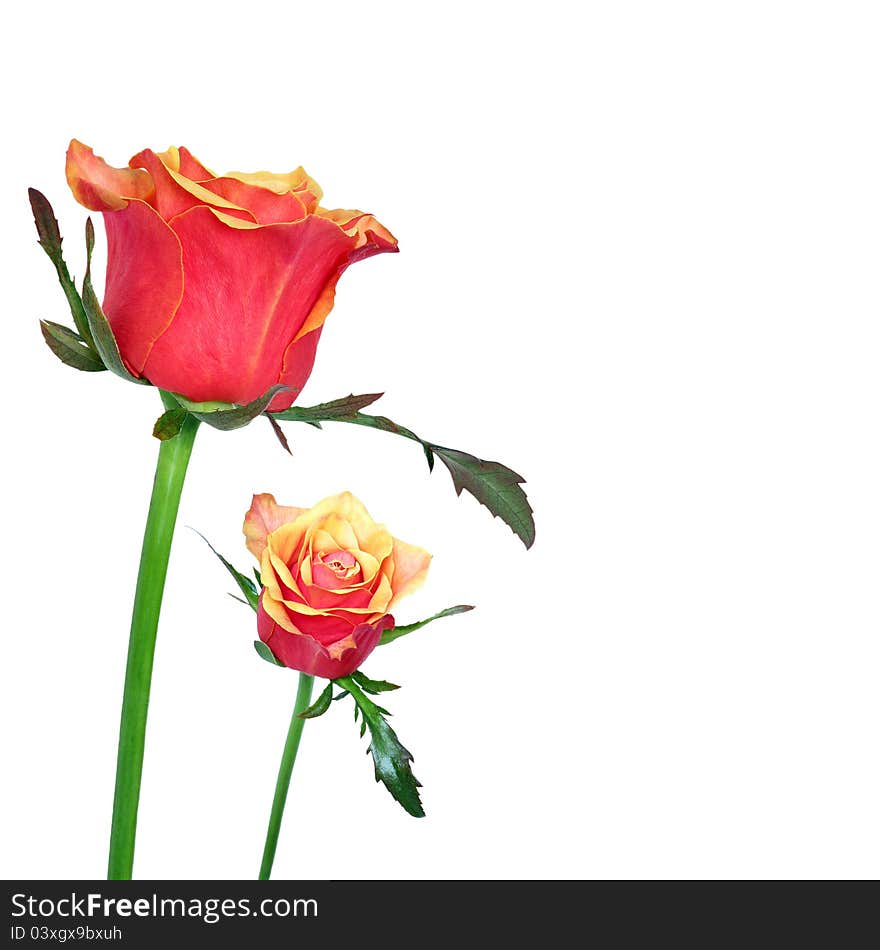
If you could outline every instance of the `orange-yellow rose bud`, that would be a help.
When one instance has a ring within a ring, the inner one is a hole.
[[[353,673],[376,646],[383,631],[395,625],[390,610],[401,597],[417,588],[425,580],[431,557],[425,550],[395,539],[383,525],[375,523],[359,499],[347,492],[328,498],[310,509],[279,506],[271,494],[255,495],[243,526],[247,547],[259,561],[263,587],[258,610],[258,634],[281,664],[306,673],[332,679]]]

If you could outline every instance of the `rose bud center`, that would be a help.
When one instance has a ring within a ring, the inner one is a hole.
[[[314,582],[327,589],[333,589],[359,582],[362,576],[361,567],[357,560],[350,552],[338,550],[328,553],[319,554],[312,560],[312,572]]]

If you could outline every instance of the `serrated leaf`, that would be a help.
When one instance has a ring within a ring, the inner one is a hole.
[[[106,371],[105,367],[96,353],[85,344],[80,335],[67,327],[47,320],[41,320],[40,325],[43,338],[56,357],[67,365],[81,371],[92,372]]]
[[[59,227],[52,208],[47,198],[36,189],[29,188],[28,193],[40,244],[52,262],[71,311],[75,326],[80,337],[90,349],[94,348],[92,337],[82,300],[70,275],[62,255],[62,239]]]
[[[95,294],[91,280],[91,258],[94,245],[94,230],[90,217],[86,223],[86,240],[87,256],[86,271],[83,283],[82,302],[88,320],[88,324],[95,347],[106,368],[127,381],[142,384],[149,385],[148,380],[136,377],[130,373],[123,361],[110,325]]]
[[[275,419],[306,422],[319,425],[320,421],[345,421],[356,415],[358,411],[378,400],[384,393],[354,394],[307,408],[293,407],[283,411],[271,414]]]
[[[462,613],[475,609],[472,605],[457,605],[443,610],[423,620],[409,624],[397,626],[389,630],[385,630],[381,635],[379,645],[387,644],[399,638],[415,631],[429,624],[436,620]]]
[[[419,443],[423,450],[430,470],[433,471],[435,456],[439,456],[449,471],[457,494],[465,490],[471,494],[492,513],[505,522],[528,548],[533,544],[535,535],[533,513],[522,485],[525,481],[522,476],[498,462],[483,460],[469,454],[424,440],[412,431],[383,416],[373,416],[353,409],[354,401],[378,398],[369,396],[350,396],[343,399],[310,407],[296,407],[274,414],[277,419],[315,424],[325,421],[345,422],[395,434]]]
[[[176,393],[173,394],[175,399],[195,417],[219,430],[228,431],[243,427],[265,411],[270,402],[279,393],[296,388],[277,384],[268,389],[266,393],[250,403],[243,405],[216,402],[210,403],[195,403]]]
[[[219,553],[201,533],[194,529],[192,529],[198,534],[224,566],[233,578],[242,593],[253,610],[257,611],[259,600],[259,592],[253,582],[245,575],[240,572],[224,557]]]
[[[260,658],[275,666],[282,667],[284,665],[277,660],[269,647],[261,640],[255,640],[253,644],[256,652]]]
[[[527,549],[531,547],[536,536],[532,510],[525,493],[521,486],[526,479],[500,463],[482,460],[470,454],[447,448],[433,445],[433,450],[450,472],[457,495],[466,490],[495,515],[505,522],[522,541]]]
[[[169,409],[158,418],[153,429],[153,436],[161,441],[166,441],[177,436],[183,424],[187,417],[187,411],[181,407]]]
[[[326,687],[315,702],[300,714],[298,718],[305,719],[317,718],[327,712],[331,704],[333,686],[331,682]]]
[[[400,688],[399,686],[386,681],[381,681],[373,680],[369,678],[359,670],[358,670],[349,675],[355,680],[361,688],[372,695],[377,695],[383,692],[395,690]]]
[[[416,817],[425,817],[418,790],[421,786],[411,771],[412,755],[400,742],[394,731],[383,717],[381,708],[372,702],[359,687],[352,677],[345,677],[334,681],[349,691],[360,709],[370,734],[371,740],[367,751],[372,755],[376,780],[382,782],[394,798],[410,814]]]

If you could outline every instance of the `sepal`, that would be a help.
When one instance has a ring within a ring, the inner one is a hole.
[[[376,695],[385,692],[399,689],[399,686],[383,680],[381,681],[373,680],[369,678],[359,670],[350,674],[351,678],[366,692],[372,695]]]
[[[178,435],[188,414],[186,410],[181,407],[169,409],[159,417],[154,425],[152,435],[161,441],[166,441],[175,437]]]
[[[222,556],[200,532],[194,531],[204,541],[234,579],[239,589],[246,599],[247,604],[256,612],[258,608],[260,591],[251,579],[237,570],[226,558]]]
[[[261,396],[252,402],[244,405],[237,405],[221,402],[207,402],[199,403],[193,402],[176,393],[172,394],[180,405],[201,421],[219,430],[228,431],[243,427],[265,411],[273,398],[278,394],[295,388],[276,383]]]
[[[42,334],[45,341],[57,358],[67,365],[79,370],[89,372],[98,372],[107,370],[99,356],[85,343],[80,335],[67,327],[47,320],[41,320],[40,325]]]
[[[309,719],[319,717],[328,711],[332,702],[333,684],[329,682],[315,702],[297,716],[302,719]]]
[[[284,668],[283,664],[278,661],[267,644],[260,640],[253,641],[253,643],[255,650],[259,657],[272,665]]]
[[[88,326],[96,349],[106,368],[126,381],[144,385],[150,385],[148,380],[134,376],[124,364],[113,332],[94,291],[91,279],[91,258],[94,245],[94,228],[90,217],[86,222],[86,239],[87,261],[82,293],[82,302],[88,321]]]

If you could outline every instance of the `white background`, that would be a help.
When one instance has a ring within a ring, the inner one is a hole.
[[[156,393],[60,365],[43,345],[36,319],[68,320],[66,305],[33,232],[24,189],[36,185],[55,203],[72,272],[82,276],[84,212],[64,185],[64,148],[74,135],[120,166],[140,148],[185,144],[213,168],[288,170],[301,162],[324,185],[327,205],[371,210],[399,237],[402,253],[356,265],[343,278],[303,403],[386,389],[379,410],[434,440],[506,462],[527,477],[539,534],[530,553],[470,498],[456,499],[444,470],[429,476],[417,446],[384,434],[337,425],[320,432],[287,424],[295,457],[284,456],[263,421],[229,435],[202,428],[184,494],[158,642],[136,863],[139,878],[253,878],[297,679],[256,659],[252,614],[225,596],[231,583],[188,524],[247,567],[239,524],[254,490],[298,506],[350,488],[398,535],[435,553],[430,582],[396,612],[403,623],[460,601],[479,606],[372,655],[366,672],[405,684],[388,702],[423,785],[427,819],[410,819],[376,783],[347,707],[307,726],[278,853],[275,877],[860,877],[880,874],[878,730],[878,271],[880,228],[878,22],[874,3],[544,3],[134,4],[13,5],[4,17],[3,417],[2,876],[96,878],[104,873],[128,617],[157,443],[149,435],[160,408]]]

